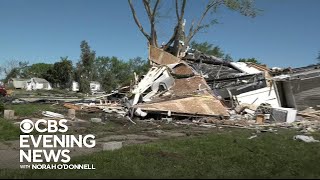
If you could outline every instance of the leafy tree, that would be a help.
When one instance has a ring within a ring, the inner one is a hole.
[[[190,6],[195,5],[191,3],[203,3],[200,1],[175,0],[175,13],[176,19],[172,35],[167,42],[163,47],[164,50],[168,51],[169,47],[173,44],[173,48],[172,55],[179,56],[181,50],[186,48],[188,46],[192,39],[198,32],[215,24],[219,21],[213,18],[212,17],[208,19],[209,14],[215,14],[220,7],[225,7],[230,10],[236,11],[245,16],[254,17],[256,16],[259,10],[254,7],[254,0],[205,0],[206,4],[203,11],[199,11],[200,17],[197,21],[192,20],[188,28],[188,32],[185,31],[185,8],[188,1]],[[150,1],[152,0],[142,0],[142,3],[147,14],[150,26],[148,29],[150,29],[150,33],[147,33],[144,26],[140,22],[133,4],[132,0],[128,0],[129,5],[132,13],[133,18],[136,24],[141,32],[147,39],[149,44],[153,46],[158,47],[158,41],[156,24],[159,22],[160,7],[164,7],[165,4],[160,5],[161,0]],[[161,9],[170,9],[168,7]],[[183,44],[180,43],[182,40]]]
[[[78,63],[77,64],[77,69],[75,74],[75,78],[79,83],[79,91],[85,93],[89,93],[90,91],[90,81],[94,80],[97,76],[96,70],[94,70],[95,52],[96,51],[91,50],[90,46],[89,45],[86,41],[82,41],[80,46],[81,50],[81,57]]]
[[[27,67],[26,72],[29,78],[34,77],[45,78],[46,75],[49,69],[50,69],[54,66],[51,64],[41,63],[38,63],[34,64],[30,65],[32,66]]]
[[[116,75],[113,71],[113,65],[112,61],[114,62],[119,60],[115,57],[97,57],[94,65],[97,71],[97,79],[101,84],[103,89],[109,92],[110,91],[117,88],[118,81]]]
[[[146,74],[148,71],[150,67],[150,65],[147,60],[143,60],[141,57],[137,57],[132,59],[131,59],[128,61],[131,72],[131,76],[132,75],[134,71],[136,74],[140,76]]]
[[[63,88],[69,88],[71,86],[72,78],[72,70],[73,72],[72,61],[67,59],[69,58],[67,57],[65,58],[61,58],[61,61],[54,64],[54,71],[57,73],[55,74],[60,76],[57,76],[59,86]]]
[[[130,83],[133,79],[134,78],[133,73],[136,72],[138,76],[139,75],[145,74],[148,70],[149,69],[148,65],[149,65],[147,61],[142,59],[141,57],[134,58],[129,60],[130,61],[125,61],[121,60],[116,57],[97,57],[95,63],[95,68],[98,73],[97,74],[97,80],[101,83],[104,90],[109,92],[123,86],[130,85]]]
[[[257,64],[262,64],[255,58],[241,58],[237,61],[240,62],[251,62]]]
[[[103,76],[101,81],[102,83],[101,82],[102,87],[105,91],[110,92],[113,90],[117,89],[118,87],[118,83],[119,81],[117,79],[115,74],[114,74],[110,71],[106,71]]]
[[[232,62],[233,60],[233,59],[230,54],[226,54],[224,58],[225,62],[226,61]]]
[[[215,46],[212,44],[207,43],[209,42],[197,43],[196,41],[192,41],[190,45],[192,49],[195,49],[209,55],[211,55],[221,58],[223,58],[224,54],[224,53],[219,46]]]
[[[192,41],[191,44],[190,43],[192,49],[195,49],[200,51],[206,54],[221,58],[225,60],[226,61],[233,61],[233,59],[230,54],[225,54],[222,49],[218,46],[214,46],[214,45],[207,42],[199,43],[195,42],[197,41]]]
[[[121,85],[126,84],[131,81],[129,80],[131,79],[127,79],[130,77],[131,73],[130,69],[129,64],[122,61],[115,57],[112,57],[111,60],[111,71],[115,76],[117,80],[117,84],[118,86]]]
[[[68,57],[61,57],[59,62],[54,63],[53,65],[47,72],[44,76],[45,80],[46,79],[54,85],[54,87],[69,88],[71,85],[73,69],[71,60],[68,60]]]
[[[45,79],[51,83],[53,87],[59,87],[58,81],[59,83],[58,76],[59,73],[55,70],[54,65],[47,71],[48,72],[44,75],[44,79]]]

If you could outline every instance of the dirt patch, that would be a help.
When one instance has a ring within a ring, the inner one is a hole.
[[[8,144],[9,143],[6,143],[0,142],[0,150],[8,150],[10,148]]]

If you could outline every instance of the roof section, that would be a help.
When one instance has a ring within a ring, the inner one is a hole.
[[[17,81],[29,81],[31,79],[18,78],[10,78],[10,80]]]
[[[180,62],[180,59],[178,57],[174,56],[171,54],[163,50],[150,45],[149,48],[149,60],[157,64],[161,65],[174,64]]]
[[[35,82],[40,83],[49,83],[46,79],[38,78],[32,78]]]

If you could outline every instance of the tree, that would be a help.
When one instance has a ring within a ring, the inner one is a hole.
[[[319,62],[320,64],[320,50],[317,58],[317,59]]]
[[[150,64],[146,61],[148,60],[144,60],[140,57],[135,57],[137,58],[130,59],[128,62],[130,68],[131,74],[132,75],[134,71],[138,76],[139,76],[143,75],[147,73],[150,67]]]
[[[19,77],[20,72],[18,68],[13,68],[6,76],[4,80],[5,82],[9,82],[7,81],[12,78],[16,78]]]
[[[256,9],[254,6],[254,0],[207,0],[203,11],[201,12],[200,17],[197,21],[193,20],[188,29],[188,33],[186,36],[185,29],[185,25],[186,25],[184,17],[185,15],[185,10],[187,2],[190,3],[199,3],[199,1],[175,0],[175,12],[176,20],[174,28],[172,35],[167,42],[163,47],[164,51],[169,51],[169,47],[173,44],[173,49],[171,53],[176,56],[179,56],[180,51],[188,46],[191,41],[196,34],[200,31],[211,26],[212,25],[218,23],[217,19],[211,18],[207,19],[207,16],[216,12],[221,7],[225,7],[233,11],[237,11],[244,16],[255,17],[260,10]],[[150,33],[147,33],[145,29],[142,25],[137,16],[132,0],[128,0],[129,5],[132,13],[133,18],[136,24],[141,32],[146,38],[149,44],[158,48],[156,22],[159,22],[159,16],[160,6],[161,0],[157,0],[153,1],[149,0],[142,0],[142,3],[147,14],[150,26]]]
[[[46,75],[49,69],[50,69],[54,66],[52,64],[40,63],[36,63],[26,68],[26,73],[30,78],[33,77],[45,78]]]
[[[95,61],[95,68],[98,73],[97,74],[97,80],[101,83],[102,87],[105,91],[109,92],[123,86],[130,85],[131,81],[135,78],[133,77],[135,71],[137,75],[141,75],[146,73],[149,69],[149,63],[145,60],[144,60],[140,57],[138,57],[131,59],[127,61],[124,61],[116,57],[97,57]]]
[[[79,91],[85,93],[89,93],[90,91],[90,81],[93,81],[97,75],[96,70],[94,70],[95,53],[96,52],[91,50],[89,45],[86,41],[82,41],[80,46],[81,50],[81,56],[79,61],[77,64],[77,69],[75,74],[75,78],[79,83]]]
[[[68,60],[68,57],[61,57],[59,62],[54,63],[53,65],[47,72],[44,76],[45,80],[46,79],[53,84],[54,87],[69,88],[71,85],[73,69],[71,60]]]
[[[98,73],[97,74],[97,79],[101,84],[103,89],[108,92],[120,88],[120,87],[130,85],[130,84],[134,78],[134,71],[137,75],[141,75],[146,73],[149,69],[149,64],[146,60],[142,60],[142,58],[138,57],[124,61],[116,57],[97,57],[95,63],[95,68]]]
[[[249,62],[257,64],[262,64],[259,62],[260,61],[255,58],[241,58],[237,61],[240,62]]]
[[[3,67],[0,69],[1,73],[3,73],[5,74],[5,78],[4,81],[6,82],[11,78],[25,78],[27,77],[26,68],[29,62],[25,61],[10,60],[12,61],[8,61],[5,63],[5,67]]]
[[[97,57],[94,65],[98,73],[97,74],[97,80],[102,83],[101,84],[103,89],[108,92],[117,88],[119,84],[120,80],[119,81],[119,76],[118,74],[122,71],[117,64],[120,64],[120,60],[117,59],[119,58],[113,57]]]
[[[54,64],[50,69],[49,68],[47,72],[44,76],[44,80],[45,79],[51,83],[53,87],[57,87],[59,86],[58,83],[59,82],[58,77],[59,74],[54,67]]]
[[[224,58],[225,62],[226,61],[232,62],[233,60],[233,59],[230,54],[226,54]]]
[[[198,43],[196,41],[192,41],[190,44],[191,48],[194,49],[195,49],[209,55],[211,55],[221,58],[223,58],[224,54],[224,53],[219,46],[213,46],[213,44],[209,44],[208,42]]]

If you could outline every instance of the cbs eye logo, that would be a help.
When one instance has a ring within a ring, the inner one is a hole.
[[[20,130],[24,133],[28,133],[32,132],[34,128],[34,124],[31,120],[27,119],[23,120],[20,124]]]
[[[35,122],[35,123],[29,119],[24,119],[26,120],[21,121],[20,126],[20,130],[24,133],[29,133],[33,131],[34,129],[38,132],[42,133],[47,132],[52,133],[59,132],[63,132],[61,133],[67,132],[68,128],[67,124],[66,126],[67,121],[66,119],[62,119],[58,122],[55,120],[50,120],[40,119]],[[44,123],[45,127],[41,127],[40,125]]]

